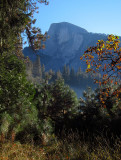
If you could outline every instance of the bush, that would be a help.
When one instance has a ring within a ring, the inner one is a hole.
[[[36,122],[37,124],[37,113],[38,115],[36,108],[33,104],[32,102],[35,91],[34,92],[34,87],[31,83],[26,80],[25,68],[24,63],[20,60],[14,55],[4,55],[0,56],[0,133],[5,136],[10,137],[11,134],[15,134],[23,130],[28,124],[35,125]]]

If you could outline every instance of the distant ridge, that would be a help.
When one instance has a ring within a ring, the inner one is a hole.
[[[56,71],[59,70],[61,70],[64,65],[65,64],[69,65],[69,66],[74,68],[76,71],[81,65],[81,67],[83,71],[86,69],[86,64],[81,61],[80,58],[80,57],[88,47],[93,46],[95,46],[98,40],[103,39],[103,40],[107,40],[107,36],[108,35],[104,34],[91,33],[84,29],[80,27],[70,23],[66,22],[62,22],[58,23],[55,23],[51,24],[49,30],[48,29],[48,34],[50,37],[50,38],[46,40],[45,44],[46,48],[45,50],[38,50],[37,54],[39,54],[41,63],[45,64],[45,69],[47,70],[52,69]],[[36,57],[36,56],[33,52],[29,47],[25,47],[27,48],[24,48],[23,52],[25,56],[29,56],[32,61],[35,61]]]

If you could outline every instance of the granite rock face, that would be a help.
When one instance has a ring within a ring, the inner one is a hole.
[[[107,35],[103,34],[90,33],[84,29],[82,28],[66,22],[62,22],[60,23],[52,23],[49,29],[48,34],[50,38],[45,42],[46,49],[37,51],[37,54],[39,54],[41,63],[45,64],[45,69],[47,70],[52,69],[56,71],[59,70],[61,70],[64,65],[65,64],[69,65],[69,66],[74,68],[76,71],[81,65],[82,70],[85,70],[87,65],[80,60],[80,56],[83,55],[84,51],[89,47],[91,46],[95,46],[97,41],[100,39],[106,40],[107,39]],[[29,48],[25,48],[23,51],[23,52],[25,56],[29,56],[32,61],[35,61],[36,57],[36,54],[32,53],[32,50]]]
[[[47,40],[46,45],[45,54],[52,56],[56,57],[54,58],[59,58],[64,59],[67,64],[71,59],[73,59],[76,53],[79,49],[82,44],[83,44],[84,36],[85,34],[89,34],[88,33],[86,30],[76,26],[72,24],[66,23],[68,22],[64,22],[62,23],[52,24],[49,29],[48,34],[51,37],[49,38],[51,39]]]

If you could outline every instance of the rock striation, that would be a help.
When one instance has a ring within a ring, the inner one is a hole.
[[[106,40],[107,39],[107,35],[103,34],[91,33],[82,28],[72,24],[66,22],[62,22],[60,23],[52,23],[48,31],[48,34],[50,38],[45,42],[46,49],[37,51],[37,53],[36,54],[29,48],[24,48],[23,52],[25,56],[29,56],[32,61],[35,61],[37,55],[40,55],[40,58],[41,64],[44,64],[46,70],[52,69],[56,71],[59,70],[61,70],[64,65],[65,64],[69,65],[69,66],[74,68],[77,71],[80,65],[83,71],[86,69],[86,64],[81,61],[80,62],[80,57],[88,47],[93,46],[95,46],[97,41],[100,39]]]

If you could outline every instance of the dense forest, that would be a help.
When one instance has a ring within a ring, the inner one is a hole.
[[[47,33],[41,35],[41,30],[33,26],[36,20],[33,17],[33,13],[38,11],[35,3],[31,0],[2,0],[0,6],[0,19],[1,23],[0,36],[0,160],[10,159],[8,160],[18,159],[57,160],[61,159],[80,160],[94,159],[105,160],[117,160],[121,159],[121,141],[120,137],[121,133],[121,84],[120,80],[121,66],[121,49],[119,46],[119,37],[111,35],[108,37],[106,42],[99,40],[96,47],[91,47],[86,50],[80,61],[83,59],[87,65],[87,72],[82,72],[80,67],[77,72],[65,65],[62,71],[54,72],[51,70],[45,73],[44,65],[41,65],[39,57],[38,57],[33,65],[28,58],[23,56],[22,49],[23,38],[21,32],[27,35],[29,44],[35,52],[36,49],[47,47],[42,44],[47,39]],[[74,91],[68,86],[71,85],[75,86],[78,85],[86,86],[87,81],[90,81],[90,86],[93,86],[93,78],[95,83],[99,83],[98,84],[95,90],[89,87],[83,92],[83,96],[78,99]],[[47,0],[43,0],[39,2],[48,5]],[[102,75],[99,74],[100,68]]]
[[[78,88],[78,87],[84,89],[89,86],[93,88],[96,88],[97,86],[98,85],[94,84],[94,80],[95,78],[99,79],[101,75],[97,73],[97,74],[88,73],[88,75],[86,72],[82,72],[81,68],[80,66],[77,72],[76,72],[72,66],[71,69],[68,65],[64,65],[62,69],[63,70],[56,71],[56,72],[51,69],[49,71],[45,71],[45,67],[44,64],[41,64],[41,60],[39,55],[37,55],[36,60],[33,62],[29,60],[27,64],[26,62],[26,71],[28,80],[30,80],[34,83],[42,84],[41,83],[46,80],[45,79],[49,82],[48,83],[56,81],[54,80],[64,79],[65,84],[69,85],[70,86],[74,86]]]

